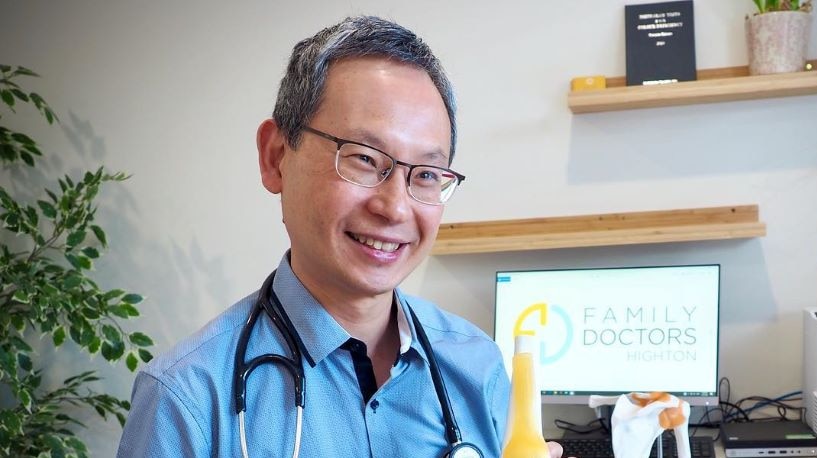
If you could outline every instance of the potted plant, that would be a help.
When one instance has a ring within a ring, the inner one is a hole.
[[[753,0],[758,10],[754,15],[747,16],[745,21],[750,74],[755,75],[801,71],[805,69],[807,48],[810,36],[812,0]]]
[[[86,445],[75,434],[76,427],[85,426],[76,419],[76,408],[92,408],[103,417],[114,416],[123,424],[129,402],[95,390],[98,377],[93,370],[79,367],[66,368],[72,375],[55,388],[43,378],[55,367],[49,367],[35,348],[71,346],[76,350],[114,362],[123,360],[132,372],[141,361],[148,362],[152,357],[147,348],[154,342],[144,333],[125,331],[119,321],[140,315],[135,305],[142,300],[141,296],[118,289],[104,290],[90,277],[94,264],[108,244],[106,233],[94,220],[97,208],[95,200],[104,184],[128,179],[124,173],[108,173],[102,168],[73,177],[66,175],[58,180],[59,190],[45,189],[41,198],[33,202],[30,196],[38,194],[32,189],[29,169],[37,166],[42,154],[40,147],[30,136],[0,124],[0,170],[3,174],[0,189],[0,456],[88,457]],[[23,90],[18,79],[38,76],[27,68],[0,65],[0,118],[6,123],[5,113],[17,114],[27,107],[37,112],[50,124],[60,121],[41,95]]]

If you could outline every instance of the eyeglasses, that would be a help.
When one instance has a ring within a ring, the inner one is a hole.
[[[350,183],[369,188],[376,187],[385,181],[397,165],[408,168],[407,180],[407,187],[409,195],[414,199],[422,203],[433,205],[441,205],[450,199],[458,185],[465,180],[465,176],[449,169],[435,166],[410,164],[396,159],[388,154],[373,147],[357,142],[336,137],[305,125],[304,131],[327,139],[336,143],[337,147],[335,163],[336,171],[341,178]]]

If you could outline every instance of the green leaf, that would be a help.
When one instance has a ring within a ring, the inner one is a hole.
[[[66,335],[65,329],[63,326],[59,326],[54,332],[52,337],[53,339],[54,346],[57,347],[61,346],[65,339]]]
[[[57,214],[56,210],[54,206],[47,202],[42,200],[38,200],[37,203],[41,210],[42,214],[48,218],[53,219],[55,218]]]
[[[124,295],[126,293],[124,290],[118,289],[113,289],[111,290],[106,292],[103,296],[103,300],[108,301],[111,299]]]
[[[15,74],[35,77],[39,77],[40,75],[31,70],[27,68],[19,65],[15,71]]]
[[[96,225],[91,225],[91,229],[94,233],[97,239],[103,246],[103,247],[107,247],[107,242],[106,235],[102,228]]]
[[[120,342],[122,339],[120,332],[114,327],[110,325],[103,325],[102,330],[104,335],[106,339],[112,342]]]
[[[122,302],[129,304],[137,304],[143,301],[143,297],[141,295],[132,293],[126,295],[121,298]]]
[[[137,317],[141,314],[140,313],[133,305],[124,303],[120,305],[127,313],[129,317]]]
[[[27,144],[22,147],[33,155],[38,156],[42,156],[42,152],[39,149],[35,144]]]
[[[63,288],[69,290],[73,289],[81,285],[82,281],[82,277],[74,273],[67,275],[63,281]]]
[[[86,256],[91,259],[95,259],[99,258],[100,254],[98,250],[96,248],[92,247],[87,247],[82,249],[82,253]]]
[[[7,90],[0,90],[0,98],[10,107],[14,107],[15,103],[15,99],[14,96],[11,91]]]
[[[84,230],[77,230],[79,231],[72,232],[67,238],[66,242],[69,247],[73,247],[80,244],[85,239],[86,233]]]
[[[21,150],[19,153],[20,157],[26,165],[33,167],[34,165],[34,160],[33,156],[29,153]]]
[[[95,320],[99,319],[101,315],[100,315],[99,311],[91,307],[83,307],[81,311],[84,317],[88,318],[90,320]]]
[[[8,339],[12,345],[20,351],[28,352],[32,352],[33,348],[30,345],[20,338],[16,336],[9,336]]]
[[[136,317],[140,315],[139,311],[132,305],[126,303],[122,303],[117,305],[111,306],[107,309],[110,313],[121,318],[128,319],[132,317]]]
[[[33,366],[32,362],[30,358],[27,354],[23,353],[18,353],[17,358],[18,358],[18,362],[21,368],[26,371],[30,372],[33,368]]]
[[[138,353],[140,358],[143,362],[147,363],[153,359],[153,355],[148,351],[142,348],[138,349]]]
[[[30,300],[30,296],[25,291],[21,290],[17,290],[14,294],[12,300],[16,301],[16,302],[24,304],[28,304]]]
[[[89,344],[87,348],[90,354],[95,354],[99,351],[101,344],[101,339],[98,337],[94,337],[90,343]]]
[[[70,437],[65,438],[65,443],[67,444],[77,452],[85,455],[88,451],[86,445],[82,441],[77,438],[73,436],[68,436]],[[82,456],[84,455],[79,455]]]
[[[25,321],[23,317],[19,315],[13,315],[11,318],[11,322],[14,327],[18,332],[22,332],[24,330],[25,326]]]
[[[19,435],[23,435],[23,430],[22,426],[23,422],[21,416],[10,409],[6,410],[0,411],[0,422],[7,430],[13,434]]]
[[[131,372],[133,372],[136,368],[138,364],[138,360],[136,356],[133,352],[129,352],[127,357],[126,360],[126,365]]]
[[[92,263],[90,259],[85,256],[79,255],[75,255],[69,253],[65,255],[66,258],[75,269],[80,270],[90,270],[92,267]]]
[[[105,341],[101,347],[101,352],[104,358],[109,361],[115,361],[119,359],[123,355],[125,347],[124,342],[121,341],[117,342],[113,342]]]
[[[15,88],[10,90],[12,91],[11,92],[20,100],[24,102],[28,102],[29,98],[27,94],[19,89]]]
[[[154,343],[150,337],[141,332],[135,332],[129,335],[130,342],[136,345],[142,347],[152,346]]]
[[[17,132],[13,132],[11,136],[14,140],[21,144],[26,144],[28,145],[35,144],[34,140],[30,137],[22,133]]]
[[[50,283],[46,283],[41,285],[41,288],[42,292],[48,296],[53,296],[58,295],[60,291],[51,284]]]
[[[111,306],[107,309],[109,313],[116,316],[120,318],[126,319],[130,318],[126,310],[121,306]]]
[[[20,403],[25,409],[26,411],[31,412],[31,408],[32,404],[31,396],[29,392],[25,390],[20,390],[18,394],[18,399]]]
[[[48,123],[51,124],[57,119],[55,114],[48,108],[46,106],[43,111],[44,114]]]
[[[81,330],[78,326],[74,325],[72,325],[69,329],[69,335],[74,342],[78,344],[80,344],[82,335]]]

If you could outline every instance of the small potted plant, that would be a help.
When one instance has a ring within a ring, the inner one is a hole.
[[[805,69],[807,48],[810,36],[812,0],[753,0],[758,10],[754,15],[747,16],[745,21],[750,74],[755,75],[801,71]]]

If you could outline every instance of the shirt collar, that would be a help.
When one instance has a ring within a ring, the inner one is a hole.
[[[309,292],[295,275],[291,268],[289,261],[289,251],[280,262],[273,283],[273,288],[298,335],[299,343],[308,363],[313,367],[345,342],[351,337]]]
[[[407,318],[403,303],[399,298],[398,294],[396,292],[393,299],[397,305],[397,321],[400,343],[400,347],[399,352],[401,355],[406,353],[410,349],[413,342],[413,336],[412,329]]]
[[[309,292],[295,275],[290,266],[288,252],[280,262],[273,283],[273,288],[298,335],[297,340],[308,363],[313,367],[346,342],[351,336],[324,308]],[[400,291],[396,290],[394,296],[397,307],[397,320],[400,343],[400,354],[404,354],[413,348],[425,359],[425,353],[417,340],[413,323],[408,318],[408,304]]]

